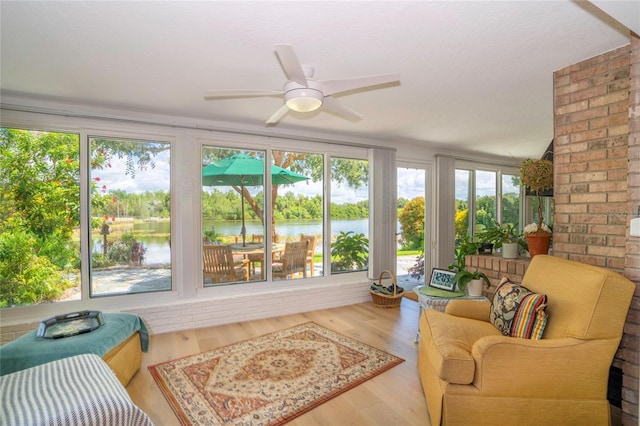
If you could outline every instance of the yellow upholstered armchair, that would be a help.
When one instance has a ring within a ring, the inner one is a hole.
[[[620,342],[626,317],[636,285],[620,274],[601,268],[546,255],[537,255],[532,260],[521,285],[536,295],[546,295],[546,310],[541,303],[535,321],[542,319],[546,321],[541,339],[509,337],[495,326],[499,299],[494,297],[494,304],[467,300],[451,301],[445,311],[424,310],[420,320],[421,339],[419,349],[418,368],[432,425],[490,425],[509,424],[520,425],[609,424],[610,417],[607,389],[609,369]],[[511,300],[499,287],[495,293],[507,301]]]

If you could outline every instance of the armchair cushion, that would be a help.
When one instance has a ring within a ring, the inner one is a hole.
[[[473,382],[475,371],[475,364],[472,354],[472,347],[477,340],[486,336],[501,336],[500,332],[491,324],[485,321],[479,321],[469,318],[452,316],[435,310],[425,310],[423,314],[427,319],[428,330],[423,330],[426,334],[425,339],[432,343],[427,346],[427,359],[431,362],[441,379],[449,383],[462,384],[469,384]]]
[[[490,314],[490,322],[506,336],[536,340],[541,339],[547,322],[547,316],[545,310],[547,303],[546,295],[537,294],[518,284],[510,282],[506,277],[501,282],[497,288],[493,299]]]

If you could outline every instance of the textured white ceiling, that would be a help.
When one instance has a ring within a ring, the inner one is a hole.
[[[377,141],[382,140],[440,144],[459,149],[511,157],[539,157],[553,138],[553,71],[629,43],[629,31],[588,2],[561,1],[545,2],[438,2],[426,1],[350,2],[206,2],[39,2],[1,1],[1,84],[4,96],[25,95],[151,113],[175,115],[198,120],[228,123],[228,127],[249,127],[277,133],[332,134]],[[251,98],[204,101],[204,90],[238,88],[280,90],[286,80],[273,49],[276,43],[292,43],[302,64],[315,67],[317,79],[334,79],[399,71],[402,83],[377,90],[361,90],[338,98],[365,116],[356,123],[323,111],[306,114],[290,113],[273,129],[263,123],[283,102],[278,98]]]

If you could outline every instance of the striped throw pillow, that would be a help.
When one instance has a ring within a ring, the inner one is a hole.
[[[547,322],[547,315],[545,311],[547,304],[547,299],[546,295],[537,294],[518,284],[503,279],[496,290],[492,303],[490,315],[490,320],[504,335],[514,337],[532,339],[534,340],[541,339]]]

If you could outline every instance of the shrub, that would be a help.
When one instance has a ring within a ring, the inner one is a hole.
[[[12,306],[54,301],[58,299],[66,289],[74,285],[64,278],[61,270],[47,258],[36,254],[36,238],[27,231],[16,229],[0,233],[0,307]]]
[[[352,231],[346,232],[342,231],[337,237],[335,243],[332,244],[331,252],[332,260],[331,268],[333,272],[360,270],[366,269],[368,265],[368,246],[369,242],[363,233],[356,234]]]
[[[405,204],[398,215],[398,219],[401,225],[402,235],[402,240],[403,248],[408,250],[417,249],[423,249],[424,241],[424,223],[425,219],[424,215],[425,205],[425,201],[424,197],[416,197]]]

